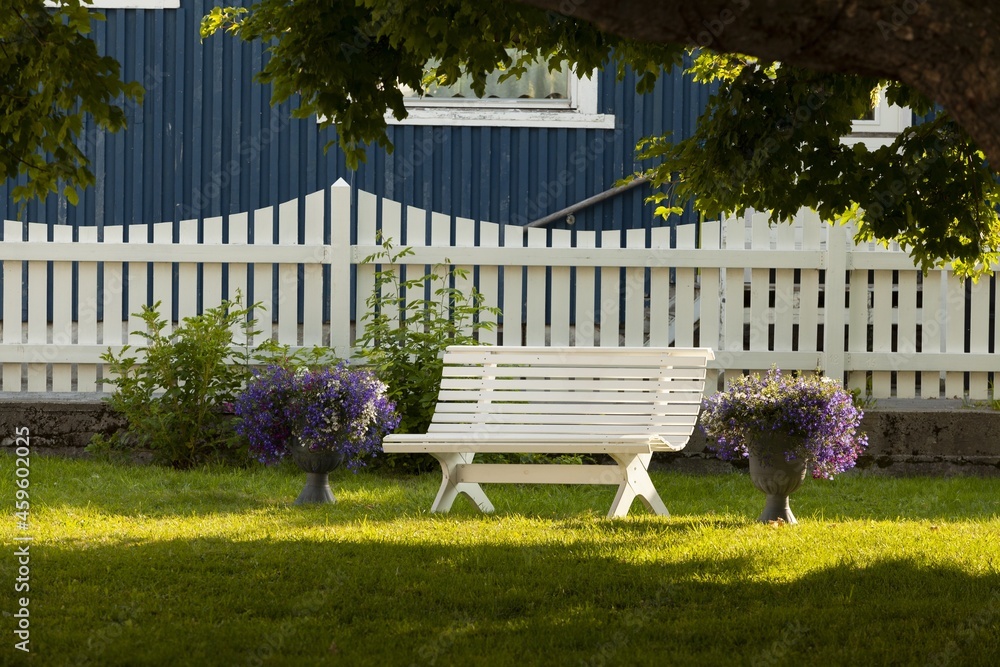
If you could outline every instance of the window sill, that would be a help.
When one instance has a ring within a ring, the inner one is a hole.
[[[91,4],[84,6],[88,9],[146,9],[150,10],[161,9],[180,9],[180,0],[92,0]],[[61,4],[55,0],[46,0],[46,6],[54,7]]]
[[[402,120],[397,120],[390,114],[385,115],[388,125],[478,126],[503,127],[535,127],[597,129],[615,129],[615,116],[608,114],[589,114],[568,110],[463,109],[450,108],[444,109],[410,108],[408,117]]]

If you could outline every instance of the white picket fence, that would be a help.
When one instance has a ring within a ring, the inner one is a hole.
[[[0,377],[3,392],[99,392],[103,351],[142,341],[132,334],[144,325],[135,315],[143,303],[162,302],[161,312],[187,317],[240,293],[263,304],[275,339],[293,346],[328,345],[347,357],[360,333],[350,315],[353,300],[362,314],[379,267],[362,261],[380,250],[377,232],[414,251],[396,267],[406,278],[422,275],[428,268],[449,263],[469,269],[469,278],[456,285],[465,292],[474,284],[490,303],[503,309],[502,327],[480,333],[481,342],[506,345],[702,345],[718,351],[708,386],[715,388],[730,374],[770,368],[822,370],[878,397],[989,396],[999,365],[1000,328],[991,324],[1000,299],[989,278],[970,286],[946,270],[920,275],[904,251],[853,245],[848,229],[822,224],[814,214],[803,214],[794,225],[768,226],[764,215],[702,224],[700,247],[696,247],[694,226],[680,226],[672,243],[670,228],[601,232],[531,229],[449,217],[358,192],[356,215],[352,215],[350,187],[341,180],[327,191],[250,214],[132,227],[125,242],[121,227],[83,228],[74,241],[72,228],[5,221],[1,249],[3,295]]]

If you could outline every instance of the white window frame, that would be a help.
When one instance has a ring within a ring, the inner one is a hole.
[[[615,129],[615,116],[611,114],[599,114],[597,107],[597,69],[588,77],[570,76],[569,100],[528,99],[522,100],[509,100],[464,98],[460,101],[438,98],[414,98],[405,100],[409,116],[402,120],[397,120],[390,113],[386,114],[387,124],[394,125],[478,126],[509,127],[551,127]]]
[[[842,139],[845,144],[852,145],[862,141],[871,148],[890,145],[901,132],[912,125],[912,111],[907,107],[901,107],[887,103],[884,89],[880,94],[879,103],[874,109],[874,118],[870,120],[857,120],[852,122],[852,133]]]
[[[91,0],[91,4],[80,3],[85,7],[89,9],[178,9],[180,6],[180,0]],[[45,4],[52,7],[62,4],[55,0],[47,0]]]

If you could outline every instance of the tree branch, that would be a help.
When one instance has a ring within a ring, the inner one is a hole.
[[[971,3],[960,0],[816,0],[808,3],[792,0],[521,0],[517,1],[592,23],[600,30],[638,41],[708,47],[718,51],[743,53],[770,61],[778,61],[821,71],[864,75],[901,81],[944,107],[971,136],[993,165],[1000,165],[1000,69],[1000,10],[989,3]]]

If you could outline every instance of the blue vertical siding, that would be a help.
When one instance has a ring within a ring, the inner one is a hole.
[[[68,206],[56,196],[28,203],[24,211],[8,197],[12,183],[0,184],[0,212],[7,218],[83,226],[120,225],[210,217],[271,206],[327,187],[341,177],[356,187],[415,206],[452,215],[521,225],[612,187],[615,181],[643,166],[634,159],[634,144],[645,135],[668,132],[677,137],[689,136],[709,92],[676,74],[665,75],[651,94],[636,96],[634,75],[617,82],[612,72],[599,73],[598,112],[616,115],[615,130],[548,128],[393,126],[388,131],[396,150],[390,155],[374,146],[367,151],[368,159],[357,171],[348,170],[339,149],[322,150],[335,134],[319,129],[314,119],[291,119],[291,104],[270,105],[270,89],[252,80],[268,57],[261,46],[218,35],[202,43],[198,33],[201,17],[216,3],[203,0],[183,0],[178,10],[106,10],[107,21],[95,23],[93,35],[101,50],[121,61],[125,79],[141,81],[147,90],[144,105],[127,105],[128,130],[109,136],[88,125],[81,140],[99,182],[81,194],[79,206]],[[642,200],[650,191],[644,186],[577,214],[577,229],[620,229],[662,224]]]

